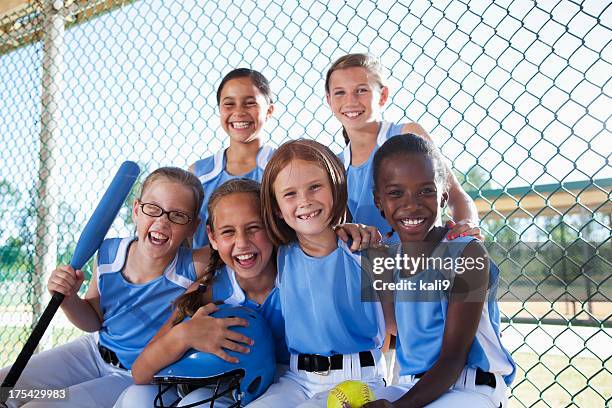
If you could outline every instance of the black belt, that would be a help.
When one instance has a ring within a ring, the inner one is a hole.
[[[486,385],[496,389],[496,379],[494,374],[489,372],[485,372],[479,368],[477,368],[476,371],[475,381],[475,385]],[[414,375],[414,378],[418,379],[424,376],[426,372],[422,372]]]
[[[109,364],[122,369],[126,369],[126,367],[122,365],[117,356],[115,352],[99,344],[98,345],[98,349],[101,356],[104,361]]]
[[[327,357],[313,354],[298,354],[298,370],[303,370],[323,375],[328,375],[331,370],[343,369],[343,354],[338,354]],[[370,351],[359,352],[360,363],[361,367],[375,366],[374,357]]]

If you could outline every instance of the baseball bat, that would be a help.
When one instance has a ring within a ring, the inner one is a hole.
[[[139,166],[131,161],[125,161],[120,167],[83,230],[76,245],[70,264],[76,270],[82,268],[98,249],[138,176],[140,171]],[[3,406],[8,398],[9,391],[13,388],[39,343],[43,335],[64,298],[63,294],[55,292],[12,367],[1,385],[0,401]]]

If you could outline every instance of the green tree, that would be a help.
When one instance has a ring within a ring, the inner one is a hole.
[[[5,236],[10,230],[10,224],[14,225],[13,216],[16,213],[20,197],[19,191],[9,182],[5,180],[0,180],[0,209],[2,216],[0,226],[0,239],[5,237]]]
[[[469,193],[478,191],[487,190],[492,188],[491,183],[491,178],[489,174],[483,168],[477,165],[471,167],[468,171],[464,173],[457,170],[458,169],[452,169],[457,179],[462,186],[465,191]]]
[[[0,231],[0,236],[3,242],[0,246],[0,280],[15,279],[23,280],[29,272],[33,270],[33,235],[34,199],[35,195],[29,194],[23,196],[31,198],[26,201],[21,200],[22,194],[9,182],[5,180],[0,180],[0,206],[2,213],[2,225],[4,229]]]
[[[513,243],[518,241],[518,236],[517,232],[518,226],[518,221],[506,218],[501,218],[496,214],[490,213],[488,214],[479,214],[482,220],[481,227],[484,231],[486,240],[493,240],[498,242]],[[469,169],[465,174],[455,169],[453,169],[455,175],[465,191],[473,197],[477,196],[477,192],[486,195],[487,190],[492,190],[492,178],[482,167],[475,165]],[[495,198],[488,197],[489,201]]]

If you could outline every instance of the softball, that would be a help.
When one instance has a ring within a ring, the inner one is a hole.
[[[368,385],[359,381],[350,380],[337,384],[329,393],[327,403],[327,408],[343,408],[343,404],[347,403],[350,408],[360,408],[365,404],[374,400],[374,394]]]

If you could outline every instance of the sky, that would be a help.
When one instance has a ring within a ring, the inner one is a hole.
[[[57,141],[57,183],[62,199],[78,210],[77,221],[89,214],[122,161],[135,159],[149,171],[164,164],[184,167],[228,144],[219,124],[215,93],[222,76],[233,68],[247,66],[261,71],[271,82],[276,110],[266,129],[271,145],[299,137],[315,138],[338,152],[344,147],[339,126],[325,102],[324,75],[333,60],[349,52],[369,52],[379,57],[387,70],[391,99],[384,111],[384,120],[418,122],[427,129],[457,170],[465,172],[477,165],[490,179],[492,189],[612,177],[609,161],[611,146],[612,8],[599,1],[584,1],[581,7],[569,2],[515,0],[490,2],[474,1],[435,2],[355,1],[322,3],[318,1],[283,2],[282,6],[272,1],[138,1],[65,31],[63,102],[61,139]],[[0,180],[8,180],[25,196],[36,179],[40,113],[42,45],[38,42],[0,57]]]

